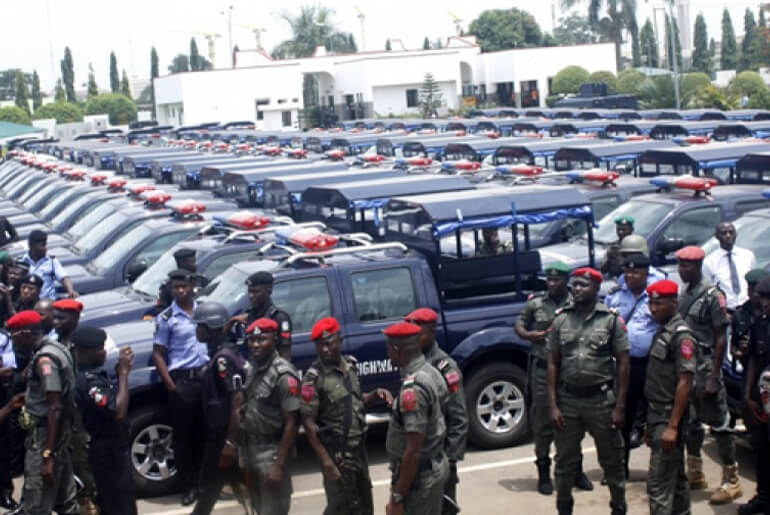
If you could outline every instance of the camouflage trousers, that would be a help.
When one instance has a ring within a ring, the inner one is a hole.
[[[684,457],[684,439],[680,439],[675,448],[669,452],[663,450],[661,440],[663,432],[667,426],[668,421],[653,423],[648,422],[647,429],[650,448],[650,457],[647,484],[649,511],[651,515],[688,515],[690,511],[690,503],[689,486],[685,470]]]
[[[565,429],[555,432],[556,464],[554,473],[557,495],[557,506],[571,509],[573,502],[572,491],[581,454],[581,443],[586,431],[593,437],[599,461],[604,473],[610,493],[612,505],[618,507],[625,506],[625,484],[624,443],[620,428],[612,428],[611,416],[615,403],[614,393],[610,390],[589,396],[575,396],[560,388],[558,401],[565,423]]]
[[[79,510],[76,498],[76,491],[71,458],[68,445],[57,446],[54,462],[54,486],[49,486],[44,483],[41,473],[43,447],[47,437],[47,429],[42,427],[29,429],[26,444],[23,492],[24,504],[24,514],[29,515],[48,515],[55,511],[60,515],[78,514]]]
[[[343,465],[337,467],[344,478],[341,482],[324,479],[323,484],[326,495],[327,505],[323,515],[373,515],[372,485],[369,474],[365,445],[363,443],[358,447],[347,451],[342,459]]]

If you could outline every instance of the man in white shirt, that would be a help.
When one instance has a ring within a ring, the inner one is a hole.
[[[735,246],[736,232],[734,225],[728,222],[723,222],[717,226],[715,236],[721,247],[708,255],[703,262],[704,277],[719,288],[725,294],[727,309],[731,312],[748,300],[748,286],[744,275],[757,266],[753,251]]]

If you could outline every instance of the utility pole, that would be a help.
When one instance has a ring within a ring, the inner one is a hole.
[[[360,21],[361,38],[360,43],[360,51],[365,51],[366,47],[365,40],[365,13],[361,11],[358,6],[353,6],[357,14],[357,16]]]

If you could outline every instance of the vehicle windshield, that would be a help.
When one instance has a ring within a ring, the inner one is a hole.
[[[68,190],[66,194],[58,197],[55,201],[47,203],[45,207],[41,210],[39,214],[42,218],[46,218],[56,213],[75,197],[82,194],[82,191]]]
[[[41,199],[46,195],[57,188],[62,188],[61,183],[56,182],[50,183],[26,199],[23,199],[19,202],[26,208],[33,205]],[[61,189],[62,193],[67,190]]]
[[[79,211],[85,205],[93,199],[95,195],[83,195],[70,204],[52,219],[51,224],[53,227],[57,226]]]
[[[144,294],[152,296],[156,296],[160,287],[167,278],[167,274],[176,268],[176,263],[171,249],[166,252],[131,284],[132,288]]]
[[[247,289],[245,285],[247,274],[235,266],[232,266],[215,278],[213,282],[207,287],[203,293],[197,300],[198,302],[211,301],[218,302],[225,306],[230,314],[238,311],[238,307],[242,305],[247,294]]]
[[[754,252],[756,258],[757,268],[766,268],[770,263],[770,225],[767,218],[759,216],[753,216],[749,214],[739,218],[733,222],[736,230],[736,237],[735,246],[745,248]],[[707,255],[718,249],[720,245],[716,238],[712,236],[702,247]]]
[[[19,198],[18,203],[26,206],[30,198],[37,198],[41,193],[51,189],[52,183],[46,181],[42,181],[35,185],[27,191],[22,194]]]
[[[105,238],[109,237],[113,231],[117,230],[127,219],[125,215],[118,211],[109,216],[101,223],[97,225],[89,232],[76,241],[75,248],[80,252],[84,254],[88,254],[98,247],[103,242]]]
[[[77,241],[95,227],[97,223],[104,220],[109,216],[116,211],[116,207],[110,203],[103,203],[76,222],[66,233],[72,241]]]
[[[125,233],[114,242],[94,260],[91,262],[97,273],[103,273],[111,269],[119,264],[125,255],[133,251],[139,243],[152,236],[153,231],[148,224],[142,224]]]
[[[616,229],[614,221],[617,217],[625,215],[631,216],[635,219],[634,226],[634,234],[638,234],[645,237],[663,220],[670,210],[672,206],[670,204],[632,199],[616,208],[599,221],[599,227],[594,233],[594,238],[597,243],[608,245],[617,241]]]

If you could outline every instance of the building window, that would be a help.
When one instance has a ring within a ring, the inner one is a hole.
[[[264,114],[260,107],[268,105],[270,101],[269,99],[257,99],[256,102],[256,120],[260,121],[264,119]]]
[[[284,127],[288,127],[292,126],[292,115],[291,111],[283,111],[281,112],[282,120],[282,126]]]
[[[418,99],[418,89],[406,89],[406,100],[407,108],[417,107],[419,102]]]

